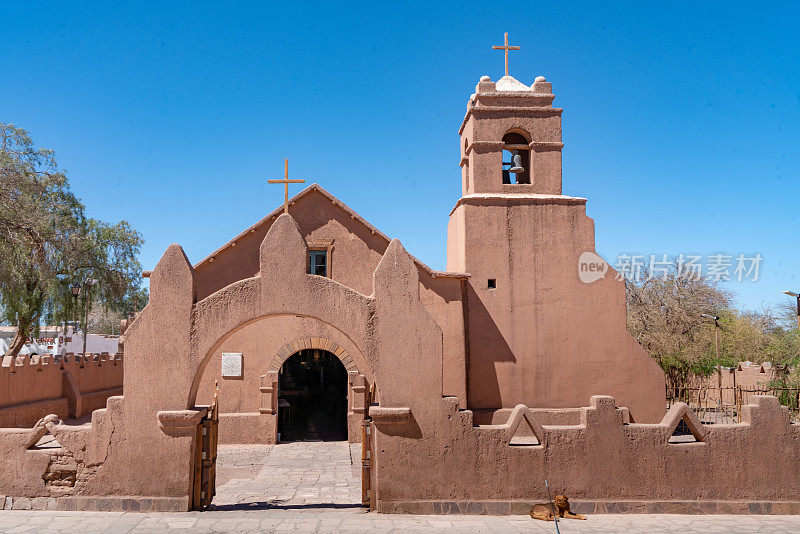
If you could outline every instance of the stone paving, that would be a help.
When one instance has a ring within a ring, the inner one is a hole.
[[[473,533],[556,532],[553,524],[533,520],[526,516],[439,516],[383,515],[365,512],[360,506],[360,449],[342,443],[293,443],[274,446],[221,446],[218,457],[218,489],[213,511],[185,513],[153,513],[34,511],[16,510],[0,511],[0,532],[100,533],[157,532],[285,532],[299,533],[454,532]],[[684,534],[717,532],[762,533],[800,533],[800,516],[727,516],[627,515],[592,515],[587,521],[566,520],[559,523],[561,533],[626,533],[635,532]]]
[[[364,513],[361,504],[360,459],[360,445],[348,446],[348,442],[292,442],[262,449],[265,457],[259,470],[252,478],[234,478],[218,486],[217,493],[213,500],[213,510],[223,510],[282,509],[291,510],[349,509],[356,513]],[[218,455],[219,473],[224,476],[228,465],[244,465],[242,458],[252,457],[253,446],[221,447]]]

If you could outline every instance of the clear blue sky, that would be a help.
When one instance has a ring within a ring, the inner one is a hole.
[[[553,83],[557,106],[564,107],[564,193],[589,197],[588,214],[596,220],[597,250],[613,263],[619,253],[760,253],[764,258],[758,283],[732,283],[742,306],[753,308],[785,301],[779,290],[800,287],[800,247],[796,246],[800,192],[800,11],[797,4],[672,2],[660,7],[640,7],[644,3],[464,2],[442,5],[377,2],[349,6],[339,2],[235,5],[221,2],[119,4],[5,2],[0,13],[0,119],[28,129],[39,144],[53,149],[91,215],[110,221],[127,219],[145,235],[142,264],[151,269],[169,243],[179,242],[194,263],[281,203],[282,191],[265,180],[282,176],[283,157],[289,157],[291,176],[315,180],[434,268],[444,269],[447,216],[460,194],[458,130],[468,98],[481,75],[502,76],[503,55],[490,49],[506,32],[523,51],[511,53],[511,73],[526,84],[541,74]]]

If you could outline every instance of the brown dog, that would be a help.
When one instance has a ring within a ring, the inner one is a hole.
[[[531,518],[547,521],[554,521],[553,511],[554,507],[559,518],[568,518],[585,520],[586,516],[571,512],[568,498],[562,494],[557,494],[554,503],[540,504],[534,504],[530,511]]]

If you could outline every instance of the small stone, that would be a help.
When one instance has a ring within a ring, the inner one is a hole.
[[[31,510],[32,506],[31,499],[24,497],[20,497],[13,500],[13,509],[18,510]]]

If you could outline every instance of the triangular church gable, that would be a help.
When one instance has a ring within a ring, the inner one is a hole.
[[[389,243],[389,238],[332,195],[315,183],[291,199],[289,211],[297,223],[303,236],[312,248],[324,249],[330,246],[331,252],[329,270],[333,279],[364,294],[372,294],[372,275]],[[282,206],[240,234],[203,260],[194,267],[198,301],[236,281],[253,276],[258,272],[258,252],[260,244],[270,227],[283,210]],[[454,276],[450,273],[437,273],[415,259],[424,272],[433,275]]]

